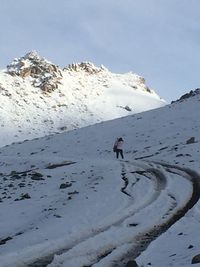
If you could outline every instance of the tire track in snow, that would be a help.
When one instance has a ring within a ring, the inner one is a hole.
[[[155,167],[148,168],[144,171],[153,175],[155,179],[154,181],[155,187],[155,192],[148,201],[143,207],[144,208],[148,206],[156,200],[159,196],[162,190],[164,190],[166,186],[166,178],[162,171],[158,168],[161,166],[168,172],[174,172],[179,176],[181,171],[186,174],[187,178],[192,182],[193,186],[193,193],[191,199],[186,203],[184,207],[176,212],[173,216],[169,218],[161,225],[153,226],[148,231],[141,234],[136,234],[136,243],[133,244],[131,251],[128,251],[125,256],[120,259],[113,267],[120,267],[124,266],[129,259],[133,259],[137,257],[147,248],[150,243],[182,217],[183,217],[188,210],[195,205],[195,204],[199,199],[200,186],[199,185],[198,179],[200,179],[199,175],[195,172],[191,170],[187,169],[179,168],[177,166],[167,165],[156,163]],[[88,240],[92,239],[97,237],[103,233],[105,234],[109,231],[111,227],[122,224],[128,218],[134,215],[138,211],[134,211],[133,213],[120,219],[120,220],[109,226],[102,229],[91,235],[89,235],[75,243],[71,247],[55,252],[58,255],[69,252],[67,251],[76,248],[76,246],[87,244]],[[51,254],[44,258],[36,261],[33,263],[26,266],[28,267],[44,267],[51,263],[55,254]],[[105,253],[99,252],[99,253],[95,260],[93,259],[91,264],[86,266],[92,266],[110,255],[116,248],[115,244],[113,247],[109,247],[103,252]],[[124,187],[120,190],[128,196],[126,197],[131,197],[130,194],[127,194],[126,189],[129,183],[129,178],[127,178],[126,164],[122,163],[122,178],[125,182]],[[173,208],[177,207],[175,204]]]
[[[127,262],[137,258],[142,252],[146,250],[150,243],[160,236],[162,234],[167,231],[170,227],[183,217],[184,217],[187,212],[197,203],[200,198],[200,175],[195,171],[188,168],[185,168],[174,165],[167,164],[156,162],[156,164],[158,164],[166,168],[167,172],[172,173],[179,175],[181,175],[180,170],[183,174],[185,173],[187,177],[187,179],[191,181],[193,189],[192,195],[188,202],[170,218],[164,223],[155,227],[144,233],[138,236],[137,239],[138,244],[134,245],[131,250],[131,251],[126,254],[118,263],[113,265],[112,267],[121,267],[125,266]]]
[[[128,218],[132,216],[140,210],[149,205],[157,199],[160,194],[161,190],[165,189],[166,183],[166,178],[160,171],[155,168],[144,167],[146,168],[141,172],[136,172],[139,173],[144,178],[149,180],[150,178],[154,187],[154,191],[152,195],[151,194],[144,204],[143,203],[136,208],[133,209],[133,211],[130,211],[125,215],[113,223],[105,227],[103,227],[99,229],[91,234],[88,234],[81,239],[80,239],[76,242],[72,243],[71,246],[69,246],[59,251],[56,251],[52,254],[37,260],[30,264],[26,265],[26,267],[45,267],[52,262],[53,258],[55,254],[60,255],[75,247],[81,243],[87,242],[88,239],[93,238],[97,236],[103,232],[105,233],[110,230],[113,226],[118,226],[122,224]],[[128,186],[130,178],[126,178],[127,174],[126,165],[130,165],[128,164],[123,162],[121,165],[122,165],[122,169],[121,174],[122,178],[125,182],[125,186],[121,188],[121,192],[126,194],[128,198],[132,196],[129,193],[125,192],[127,186]],[[109,254],[112,250],[112,248],[110,252],[110,250],[105,252],[104,254]],[[151,178],[147,176],[146,177],[147,173],[151,174]],[[103,258],[105,256],[100,254],[99,258]],[[157,173],[159,173],[159,178],[156,177]],[[132,164],[131,163],[130,168],[132,168]],[[129,174],[133,175],[133,172]],[[133,206],[134,204],[134,199],[133,201]],[[142,174],[145,173],[145,175]]]

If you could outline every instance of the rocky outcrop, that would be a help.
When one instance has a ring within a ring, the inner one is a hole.
[[[74,72],[82,72],[87,75],[97,75],[101,76],[103,82],[104,81],[105,82],[104,86],[107,87],[106,84],[109,80],[112,75],[112,74],[106,67],[102,65],[99,67],[95,66],[93,63],[89,62],[83,62],[79,63],[73,63],[64,68],[63,71]],[[137,83],[142,90],[149,93],[150,94],[155,94],[155,92],[146,85],[146,82],[144,78],[140,76],[130,72],[131,73],[128,73],[130,80],[132,79],[135,81],[137,81]],[[134,84],[130,85],[133,89],[137,90],[138,88],[138,86],[133,83]],[[116,77],[118,76],[119,79],[120,74],[119,77],[116,73]]]
[[[33,86],[38,87],[44,92],[49,93],[55,90],[60,82],[62,78],[62,72],[60,68],[43,58],[39,56],[37,52],[33,51],[31,52],[26,54],[25,56],[18,59],[14,59],[14,60],[11,64],[7,66],[7,73],[13,76],[19,76],[23,78],[30,77],[32,82]]]
[[[64,68],[64,70],[71,71],[76,71],[76,72],[80,71],[84,71],[86,73],[91,74],[95,74],[105,71],[103,72],[108,72],[108,71],[102,64],[101,67],[96,67],[93,63],[89,62],[82,62],[80,63],[73,63],[68,65],[68,67]]]
[[[200,95],[200,88],[198,88],[193,91],[192,89],[190,92],[183,95],[177,100],[176,101],[172,101],[171,104],[178,102],[181,102],[187,99],[197,95]]]
[[[192,144],[196,142],[195,139],[195,137],[193,137],[189,138],[186,142],[186,144]]]

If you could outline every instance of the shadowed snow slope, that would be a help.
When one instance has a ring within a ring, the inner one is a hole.
[[[20,141],[59,132],[71,130],[103,121],[121,117],[147,110],[163,106],[167,103],[154,92],[146,86],[144,78],[132,73],[120,74],[116,74],[112,73],[102,66],[97,68],[91,63],[72,64],[62,70],[62,69],[41,57],[35,52],[30,52],[23,57],[15,60],[8,66],[6,70],[0,72],[0,133],[0,146],[8,144],[14,141]]]
[[[32,266],[73,267],[93,266],[98,267],[125,266],[120,263],[127,252],[131,252],[145,233],[163,224],[181,209],[191,197],[193,188],[190,180],[198,177],[200,162],[199,158],[200,148],[200,123],[197,115],[200,107],[200,95],[198,94],[182,101],[158,109],[113,120],[55,135],[11,145],[0,149],[1,174],[0,195],[0,261],[2,267]],[[140,267],[150,265],[155,267],[182,266],[189,266],[193,256],[200,253],[199,243],[200,201],[189,212],[162,235],[152,242],[148,248],[136,259]],[[121,136],[125,139],[124,149],[125,161],[116,160],[111,149],[115,138]],[[44,257],[48,262],[42,265]],[[165,162],[172,166],[166,167]],[[53,258],[54,253],[60,254]],[[30,265],[35,262],[40,265]]]

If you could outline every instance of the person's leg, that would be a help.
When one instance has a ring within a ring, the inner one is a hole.
[[[119,150],[117,148],[116,153],[116,158],[120,157],[119,156]]]
[[[120,150],[120,154],[123,160],[124,157],[123,154],[123,150]]]

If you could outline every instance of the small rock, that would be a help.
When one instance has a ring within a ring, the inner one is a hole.
[[[182,154],[177,154],[176,157],[182,157],[184,155]]]
[[[188,249],[192,249],[194,246],[193,245],[189,245],[188,248]]]
[[[21,176],[17,174],[13,175],[12,176],[12,180],[19,179],[21,179]]]
[[[23,194],[21,194],[20,198],[15,199],[14,201],[18,201],[26,199],[30,199],[31,198],[29,194],[27,193]]]
[[[123,108],[128,111],[132,111],[132,109],[127,105]]]
[[[57,214],[54,214],[54,217],[58,218],[62,218],[63,217]]]
[[[17,236],[24,234],[23,233],[23,232],[19,232],[14,235]]]
[[[176,256],[176,253],[172,254],[168,257],[172,257]]]
[[[1,239],[0,240],[0,245],[2,245],[7,244],[5,243],[13,238],[9,236],[7,238]]]
[[[196,142],[195,139],[195,137],[193,137],[189,138],[186,142],[186,144],[192,144]]]
[[[18,186],[21,187],[25,187],[25,183],[19,183]]]
[[[30,199],[31,198],[29,194],[27,193],[23,194],[21,194],[21,200],[26,199]]]
[[[78,194],[79,192],[75,190],[76,191],[70,192],[68,192],[68,195]]]
[[[64,189],[72,186],[72,183],[66,182],[68,183],[63,183],[60,185],[60,189]]]
[[[67,126],[64,126],[57,128],[61,131],[66,131],[67,130]]]
[[[130,223],[129,226],[131,227],[135,227],[139,224],[137,223]]]
[[[34,172],[36,173],[31,174],[31,179],[34,180],[44,180],[43,175],[40,173]]]

